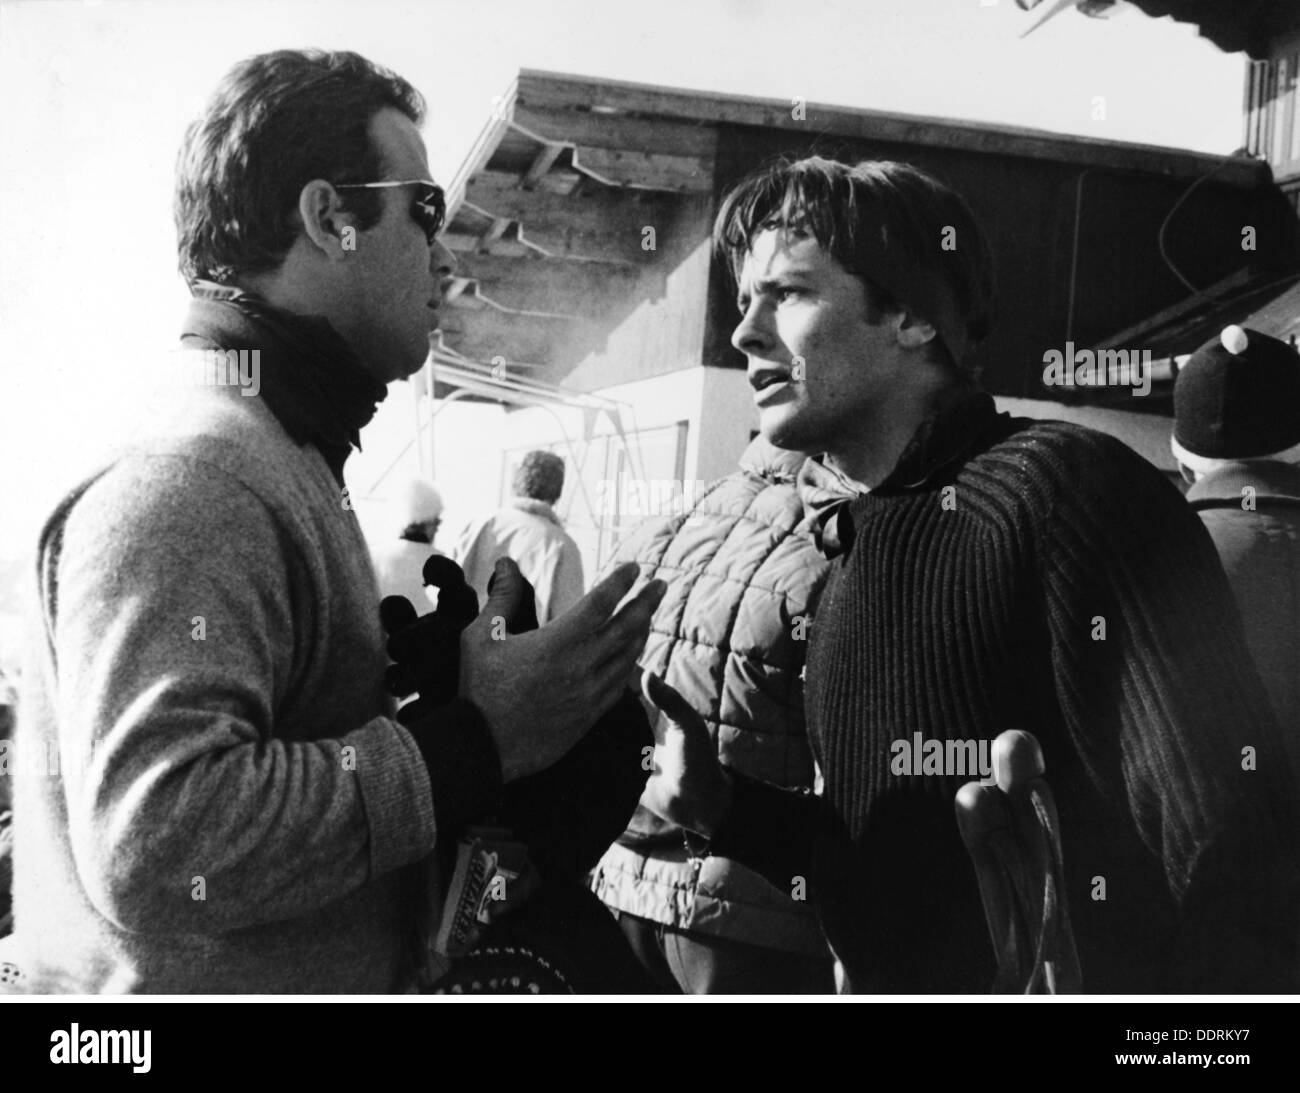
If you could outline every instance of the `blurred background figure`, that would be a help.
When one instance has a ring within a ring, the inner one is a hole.
[[[1248,328],[1230,326],[1191,356],[1177,377],[1175,389],[1175,425],[1171,446],[1186,479],[1192,483],[1186,497],[1208,529],[1232,586],[1250,648],[1290,746],[1290,757],[1300,775],[1300,355],[1286,343]]]
[[[553,507],[563,492],[565,473],[564,460],[550,451],[536,450],[525,454],[512,478],[513,497],[506,506],[489,515],[472,521],[463,533],[453,555],[464,571],[467,583],[479,594],[480,602],[486,601],[488,583],[498,557],[508,556],[514,560],[535,591],[538,621],[542,624],[561,614],[582,597],[584,590],[583,567],[578,545],[564,529]]]
[[[381,597],[399,595],[406,597],[421,615],[436,603],[436,591],[425,588],[422,578],[422,567],[431,554],[442,554],[433,544],[442,519],[443,503],[440,493],[431,482],[421,476],[409,476],[398,483],[390,504],[390,517],[386,524],[385,538],[372,544],[372,558]]]

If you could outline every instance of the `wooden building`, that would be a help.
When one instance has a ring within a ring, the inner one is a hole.
[[[1185,301],[1192,287],[1238,281],[1265,284],[1300,266],[1295,216],[1262,161],[794,101],[728,96],[525,70],[503,97],[450,187],[447,242],[460,263],[432,358],[438,394],[458,386],[476,398],[499,398],[511,405],[500,481],[505,482],[511,455],[536,446],[556,447],[580,470],[565,505],[591,565],[603,564],[620,527],[642,516],[634,483],[672,479],[690,486],[730,472],[756,424],[742,356],[729,345],[738,314],[725,265],[710,254],[710,229],[722,195],[750,170],[777,157],[819,154],[847,160],[904,159],[946,180],[964,195],[992,240],[997,291],[994,328],[979,357],[986,387],[1024,409],[1034,400],[1167,414],[1171,379],[1168,361],[1148,398],[1135,398],[1131,389],[1049,390],[1042,385],[1045,353],[1116,343],[1115,336]],[[1160,348],[1135,340],[1132,351]],[[1152,436],[1168,427],[1152,421]]]
[[[1243,262],[1222,278],[1205,280],[1189,277],[1183,297],[1104,339],[1102,345],[1145,344],[1158,356],[1177,361],[1234,322],[1294,343],[1300,339],[1300,267],[1293,241],[1300,210],[1300,6],[1296,0],[1234,0],[1233,4],[1212,0],[1134,0],[1147,15],[1191,23],[1221,50],[1247,53],[1243,101],[1243,145],[1240,153],[1267,169],[1285,207],[1267,230],[1279,232],[1278,248],[1265,260]]]

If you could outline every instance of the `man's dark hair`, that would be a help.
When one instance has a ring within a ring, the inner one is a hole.
[[[865,283],[869,319],[904,302],[937,327],[943,343],[959,369],[965,372],[964,345],[982,340],[987,334],[992,294],[992,273],[988,245],[973,215],[961,197],[943,182],[908,164],[887,160],[865,161],[854,165],[815,156],[797,160],[783,160],[754,172],[726,196],[715,222],[714,245],[738,282],[742,264],[758,233],[774,227],[811,235],[844,268]]]
[[[226,283],[239,274],[264,272],[279,267],[300,229],[296,208],[303,185],[317,178],[335,183],[382,181],[384,164],[369,138],[368,126],[374,114],[386,107],[396,108],[418,125],[424,120],[424,100],[408,82],[355,53],[283,50],[254,56],[239,63],[222,81],[202,116],[188,127],[178,159],[174,215],[178,232],[179,271],[189,284],[200,278]],[[375,225],[382,211],[381,198],[376,191],[358,190],[342,195],[362,230]]]
[[[559,498],[563,490],[565,467],[563,459],[554,453],[544,450],[535,450],[526,453],[514,474],[512,484],[515,495],[554,504]]]

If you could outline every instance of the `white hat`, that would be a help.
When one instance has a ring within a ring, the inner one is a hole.
[[[413,524],[440,519],[444,507],[440,493],[430,481],[418,475],[412,475],[398,481],[391,494],[396,521],[402,529]]]

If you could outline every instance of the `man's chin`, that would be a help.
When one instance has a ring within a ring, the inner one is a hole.
[[[759,425],[761,434],[770,443],[781,449],[795,451],[807,451],[809,439],[799,427],[799,423],[783,415],[761,413]]]
[[[416,360],[414,354],[409,355],[393,369],[394,374],[388,382],[407,381],[420,372],[430,357],[426,346],[426,352]]]

